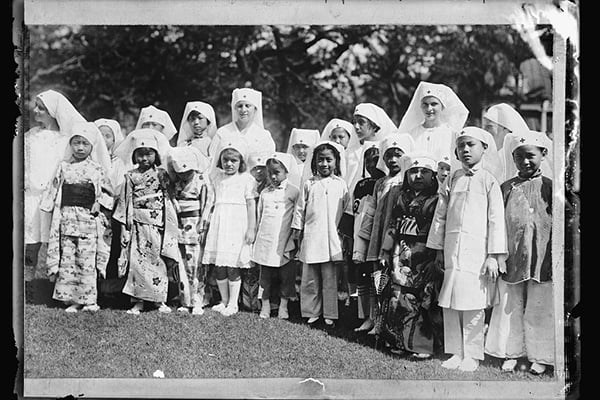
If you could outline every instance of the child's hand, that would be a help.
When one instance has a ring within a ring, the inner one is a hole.
[[[488,255],[484,263],[484,273],[489,280],[494,281],[495,281],[498,276],[499,267],[498,264],[496,257],[492,255]]]
[[[445,268],[444,267],[444,254],[443,250],[438,250],[436,251],[436,255],[435,262],[434,260],[435,265],[439,271],[443,272]]]
[[[130,240],[130,232],[125,229],[122,229],[121,232],[121,245],[122,247],[126,247],[128,244]]]
[[[250,244],[254,243],[256,235],[256,233],[254,229],[247,229],[245,236],[245,243]]]
[[[301,235],[302,231],[298,229],[294,228],[292,228],[292,236],[293,240],[298,241],[302,240],[301,239]]]

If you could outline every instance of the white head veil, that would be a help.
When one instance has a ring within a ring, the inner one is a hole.
[[[397,131],[396,125],[394,123],[385,111],[380,107],[372,103],[361,103],[356,106],[353,114],[354,116],[359,115],[368,119],[380,128],[375,135],[375,141],[381,140],[385,137]],[[352,141],[352,149],[356,144],[360,145],[358,138],[354,139],[351,136],[351,142],[347,145],[350,150],[351,146]]]
[[[115,120],[111,119],[106,119],[102,118],[94,121],[94,124],[99,128],[102,126],[106,126],[110,128],[113,133],[114,138],[114,142],[113,149],[117,149],[116,148],[124,138],[119,122]]]
[[[459,137],[466,136],[472,137],[483,142],[488,146],[484,153],[480,162],[482,168],[490,172],[498,181],[501,185],[504,179],[504,169],[499,156],[495,142],[492,135],[488,132],[478,127],[468,126],[459,131],[454,133],[453,138],[453,152],[455,153],[451,165],[451,170],[456,170],[462,168],[462,164],[458,159],[456,155],[457,150],[456,143]]]
[[[519,113],[511,106],[505,103],[501,103],[490,106],[483,116],[487,119],[507,129],[512,133],[521,132],[525,131],[529,129],[525,121]]]
[[[72,127],[75,123],[82,122],[86,122],[85,118],[81,115],[67,98],[62,94],[53,90],[47,90],[35,96],[41,100],[51,116],[57,121],[60,131],[64,135],[70,135]]]
[[[346,162],[345,151],[343,146],[330,140],[320,141],[313,147],[312,151],[308,153],[307,158],[305,162],[306,167],[304,169],[302,175],[301,186],[305,180],[309,178],[313,175],[311,166],[314,153],[315,149],[320,145],[325,143],[330,145],[336,149],[339,154],[340,158],[340,163],[339,168],[341,173],[340,178],[344,179],[346,174]]]
[[[319,131],[312,129],[307,129],[293,128],[290,135],[286,152],[292,155],[296,159],[295,154],[292,147],[296,144],[304,144],[308,146],[308,153],[310,153],[316,144],[319,140]]]
[[[145,122],[152,122],[160,124],[164,127],[162,132],[168,140],[172,138],[177,132],[177,130],[171,119],[169,115],[166,111],[159,109],[152,105],[150,105],[141,109],[135,130],[140,129]]]
[[[411,135],[404,133],[394,133],[384,138],[379,144],[379,159],[377,164],[377,168],[385,172],[386,176],[389,172],[384,160],[384,155],[387,150],[391,148],[398,148],[406,154],[414,151],[414,141]],[[402,174],[405,171],[401,171]]]
[[[358,144],[358,140],[355,129],[352,123],[348,121],[342,119],[336,118],[332,118],[327,124],[324,128],[320,138],[322,140],[331,140],[330,135],[333,130],[337,128],[342,128],[347,131],[349,135],[349,139],[348,144],[345,148],[350,148],[351,143],[355,143]]]
[[[214,137],[217,129],[217,124],[214,109],[210,104],[200,101],[186,102],[186,104],[180,126],[177,142],[178,146],[194,137],[193,129],[188,121],[188,117],[192,111],[200,112],[210,123],[207,128],[207,133],[210,138]]]
[[[165,135],[154,129],[148,128],[140,128],[132,131],[118,146],[113,153],[121,159],[127,170],[132,169],[134,165],[132,159],[132,155],[137,148],[144,147],[148,147],[154,149],[158,153],[162,163],[166,163],[168,159],[168,155],[172,147],[170,145]]]
[[[521,145],[528,144],[534,145],[540,147],[546,148],[547,153],[540,166],[543,175],[551,179],[553,178],[553,145],[552,141],[545,133],[534,131],[527,129],[525,130],[517,131],[505,136],[501,157],[504,156],[505,168],[505,179],[507,180],[517,176],[518,171],[514,162],[512,154],[515,149]]]
[[[435,97],[442,103],[443,107],[440,117],[440,121],[449,125],[452,131],[456,132],[463,128],[468,116],[469,111],[456,94],[451,88],[445,85],[421,81],[418,85],[414,93],[408,108],[399,125],[399,131],[404,132],[410,132],[416,127],[420,125],[424,122],[424,116],[420,106],[423,98],[429,96]]]
[[[169,150],[167,165],[167,170],[172,177],[177,173],[192,170],[202,173],[210,167],[210,160],[205,156],[196,148],[192,146],[187,146],[183,147],[175,147]]]
[[[70,144],[71,139],[75,136],[83,136],[92,146],[91,152],[89,157],[103,168],[107,177],[111,170],[111,159],[103,136],[97,127],[94,122],[78,122],[73,124],[69,138],[69,144],[67,144],[64,155],[64,160],[70,160],[73,154]]]
[[[297,164],[292,154],[279,152],[274,152],[267,156],[265,161],[267,162],[270,159],[275,159],[283,164],[287,171],[287,177],[288,181],[299,188],[301,179],[300,172]]]
[[[242,100],[246,101],[256,107],[256,111],[254,117],[253,123],[257,124],[259,126],[264,129],[263,115],[262,100],[262,92],[251,88],[237,88],[232,91],[231,109],[232,115],[232,120],[234,123],[237,119],[237,112],[235,111],[235,107],[236,103]]]

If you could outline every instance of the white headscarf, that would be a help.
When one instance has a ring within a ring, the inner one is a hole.
[[[177,147],[173,148],[169,151],[167,163],[169,172],[172,173],[184,172],[192,170],[202,173],[210,167],[210,160],[205,156],[197,148],[190,146],[186,146],[184,147]]]
[[[161,133],[154,129],[148,128],[140,128],[132,131],[118,146],[113,153],[121,159],[127,170],[132,169],[134,165],[132,159],[132,155],[137,148],[146,147],[152,148],[158,153],[162,163],[167,162],[169,153],[172,148],[164,134]]]
[[[434,172],[437,172],[437,161],[434,155],[428,152],[411,152],[403,155],[402,160],[402,173],[404,173],[409,169],[415,167],[426,168]]]
[[[92,146],[91,152],[89,157],[103,168],[107,177],[111,170],[111,159],[103,136],[97,127],[94,122],[78,122],[72,125],[71,133],[69,136],[69,142],[65,150],[64,160],[69,161],[73,155],[73,153],[70,144],[71,139],[75,136],[80,136],[85,138]]]
[[[240,136],[229,136],[220,141],[218,150],[215,155],[216,163],[212,164],[218,164],[222,152],[227,149],[233,149],[239,152],[246,163],[248,162],[248,146],[247,141],[244,137]]]
[[[499,103],[488,108],[484,115],[485,118],[507,129],[512,133],[521,132],[525,131],[529,129],[525,121],[519,113],[512,107],[505,103]]]
[[[504,156],[505,168],[505,179],[507,180],[516,176],[518,171],[514,162],[512,154],[517,147],[524,145],[532,145],[544,148],[546,148],[547,153],[540,166],[543,175],[551,179],[553,178],[553,145],[552,141],[545,133],[534,131],[527,129],[525,130],[518,131],[505,136],[501,157]]]
[[[256,107],[256,111],[254,117],[253,123],[257,124],[259,126],[264,129],[263,115],[262,100],[262,92],[251,88],[237,88],[232,91],[231,109],[232,115],[232,122],[235,122],[237,119],[237,112],[235,111],[235,107],[236,103],[242,100],[246,101]]]
[[[333,130],[337,128],[342,128],[347,131],[349,135],[349,139],[348,143],[347,148],[350,148],[351,143],[358,143],[358,138],[353,124],[345,120],[337,118],[332,118],[327,124],[324,128],[320,140],[331,140],[330,135]]]
[[[152,122],[160,124],[164,127],[162,132],[168,140],[172,138],[177,132],[177,130],[171,119],[169,115],[166,111],[159,109],[152,105],[150,105],[141,109],[138,120],[136,126],[135,130],[142,129],[142,125],[146,122]]]
[[[356,105],[353,116],[359,115],[368,119],[380,128],[375,135],[375,140],[378,141],[391,134],[397,132],[396,125],[382,108],[372,103],[361,103]],[[352,148],[356,144],[360,145],[357,137],[353,140],[351,135]],[[349,141],[348,148],[349,150],[351,148],[351,144]]]
[[[384,160],[384,155],[387,150],[391,148],[398,148],[404,152],[402,153],[411,153],[414,149],[414,142],[412,138],[409,134],[403,133],[394,133],[384,138],[379,144],[379,159],[377,164],[377,168],[385,172],[386,176],[389,172]],[[402,174],[405,171],[401,171]]]
[[[94,124],[99,128],[102,126],[106,126],[110,128],[113,133],[114,139],[113,149],[117,149],[116,148],[124,138],[119,122],[115,120],[111,119],[100,119],[94,120]]]
[[[469,111],[456,94],[451,88],[445,85],[421,81],[418,85],[414,93],[408,108],[401,121],[398,128],[402,132],[410,132],[416,127],[420,125],[424,122],[424,116],[420,106],[423,98],[429,96],[435,97],[443,104],[443,109],[439,117],[441,122],[448,124],[453,132],[456,132],[463,128],[468,116]]]
[[[79,113],[68,99],[62,94],[53,90],[47,90],[35,96],[41,100],[51,116],[57,121],[60,131],[64,135],[70,135],[72,127],[75,123],[82,122],[86,122],[85,118]]]
[[[300,186],[301,178],[297,163],[295,162],[295,158],[290,153],[275,152],[266,157],[266,162],[270,159],[274,159],[281,162],[287,170],[287,178],[289,182],[298,187]]]
[[[293,150],[293,146],[297,144],[304,144],[308,146],[308,154],[319,140],[319,131],[312,129],[307,129],[293,128],[291,132],[290,137],[288,142],[287,153],[291,154],[297,161],[297,159]]]
[[[194,137],[193,129],[188,121],[188,117],[192,111],[196,111],[203,115],[210,123],[207,128],[207,133],[210,138],[214,137],[217,129],[217,123],[215,113],[213,107],[207,103],[199,101],[194,101],[186,103],[186,104],[180,126],[177,142],[178,146]]]
[[[319,145],[327,143],[336,149],[340,156],[340,164],[339,168],[341,173],[340,178],[345,179],[346,172],[346,168],[345,151],[343,146],[339,144],[329,140],[320,141],[313,147],[312,151],[308,153],[307,158],[305,162],[305,167],[302,174],[301,186],[305,180],[309,178],[313,175],[311,165],[315,150]]]
[[[497,180],[501,184],[504,179],[504,169],[500,159],[494,139],[490,133],[478,127],[468,126],[453,135],[453,147],[455,155],[451,164],[451,170],[462,169],[462,165],[456,155],[457,148],[456,143],[459,137],[467,136],[472,137],[484,143],[488,146],[484,153],[480,162],[482,168],[490,172]]]

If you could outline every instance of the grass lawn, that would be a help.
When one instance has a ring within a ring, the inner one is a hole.
[[[356,300],[348,308],[340,304],[340,320],[334,329],[327,330],[323,327],[311,328],[301,321],[298,302],[290,302],[290,320],[260,319],[256,313],[242,312],[228,318],[208,309],[202,317],[179,313],[161,314],[156,311],[148,311],[136,316],[129,315],[120,309],[103,309],[94,314],[81,312],[69,315],[60,306],[26,303],[24,311],[24,378],[151,378],[155,370],[162,370],[167,378],[302,378],[311,377],[345,379],[420,379],[552,381],[552,375],[535,376],[521,371],[510,374],[501,373],[498,360],[486,359],[474,374],[442,369],[439,363],[448,356],[442,355],[431,360],[419,361],[406,357],[399,357],[374,348],[373,338],[351,331],[359,322],[356,318]]]

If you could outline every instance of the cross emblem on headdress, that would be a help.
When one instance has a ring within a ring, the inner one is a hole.
[[[150,115],[147,117],[152,118],[153,117],[152,114],[148,114]]]
[[[449,160],[449,157],[445,156],[444,158],[443,156],[443,160]]]
[[[244,95],[241,97],[245,98],[248,96]]]
[[[413,163],[413,165],[418,165],[419,163],[418,159],[417,161],[416,159]]]
[[[395,140],[392,144],[392,146],[396,146],[397,144],[397,143]]]
[[[519,142],[522,143],[523,143],[527,140],[526,139],[522,137],[523,138],[520,138]]]
[[[185,164],[186,163],[182,164],[182,168],[186,168],[188,166]]]
[[[299,139],[299,143],[303,143],[303,139]]]
[[[425,93],[430,94],[431,92],[431,90],[427,90],[427,92]]]

